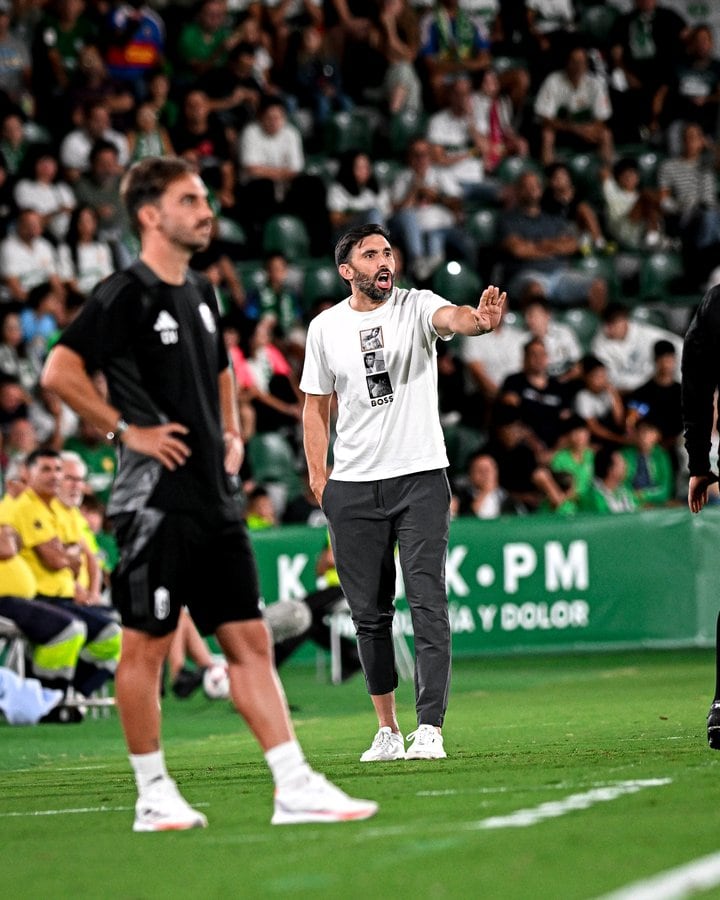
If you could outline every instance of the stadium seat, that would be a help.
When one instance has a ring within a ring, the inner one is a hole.
[[[631,319],[666,329],[668,329],[669,325],[665,313],[660,309],[642,305],[634,307],[631,311]]]
[[[495,209],[483,208],[478,210],[471,215],[467,223],[467,229],[475,241],[476,245],[481,248],[493,246],[496,242],[499,211]]]
[[[290,261],[297,261],[309,257],[309,236],[302,220],[295,216],[283,214],[271,217],[265,224],[263,232],[262,249],[265,254],[281,253]]]
[[[380,187],[391,189],[402,166],[399,161],[390,159],[383,159],[374,161],[373,168],[373,173]]]
[[[684,272],[682,257],[677,253],[661,251],[649,254],[642,260],[639,275],[639,296],[642,301],[655,300],[663,302],[673,302],[672,282],[682,276]]]
[[[245,232],[241,225],[231,218],[224,216],[217,216],[217,237],[232,244],[243,245],[247,242],[247,237]]]
[[[338,112],[333,114],[326,124],[324,132],[324,149],[327,155],[336,156],[351,150],[356,150],[371,154],[373,149],[373,130],[369,118],[357,112]]]
[[[578,31],[592,40],[590,46],[602,48],[606,46],[613,25],[619,14],[619,10],[614,6],[607,4],[599,5],[586,6],[581,12],[578,25]]]
[[[267,275],[262,260],[243,260],[235,263],[235,268],[246,291],[258,290],[265,286],[267,279]]]
[[[608,295],[611,300],[618,300],[620,293],[620,280],[617,271],[614,258],[610,256],[603,256],[590,255],[580,257],[574,261],[574,268],[577,270],[593,276],[597,278],[602,278],[606,281],[608,290]]]
[[[655,150],[646,149],[635,157],[639,172],[641,185],[647,187],[655,187],[657,184],[657,171],[660,164],[666,156]]]
[[[482,287],[480,279],[476,272],[465,263],[457,261],[450,261],[440,266],[432,276],[432,290],[441,296],[459,305],[466,304],[477,305]]]
[[[276,484],[281,486],[286,501],[298,496],[302,491],[302,484],[296,468],[296,459],[292,448],[286,438],[276,432],[257,433],[247,442],[246,451],[254,482],[265,485]]]
[[[556,314],[559,320],[562,321],[573,329],[584,351],[587,352],[590,346],[592,339],[600,326],[600,321],[597,315],[588,309],[577,307]]]
[[[416,137],[424,135],[426,124],[426,118],[423,114],[410,111],[397,114],[390,119],[389,132],[390,151],[397,157],[404,157],[410,142]]]
[[[324,154],[308,156],[305,162],[305,174],[317,176],[322,179],[327,187],[336,177],[339,167],[339,161]]]
[[[540,174],[540,166],[535,162],[527,158],[516,156],[510,156],[502,160],[495,171],[494,175],[505,184],[509,184],[515,182],[520,175],[526,171],[534,171]]]
[[[443,431],[451,475],[460,476],[466,474],[469,459],[482,445],[486,437],[485,433],[461,424],[444,424]]]
[[[305,310],[309,310],[316,301],[322,298],[328,297],[336,301],[348,295],[348,287],[338,273],[333,261],[328,259],[314,261],[307,264],[304,268],[302,287],[302,305]]]

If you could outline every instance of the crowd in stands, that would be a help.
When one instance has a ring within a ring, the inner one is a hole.
[[[440,406],[449,450],[456,515],[615,513],[679,502],[685,490],[678,377],[683,330],[704,289],[720,280],[720,236],[718,112],[720,105],[720,7],[690,0],[516,0],[201,0],[193,5],[125,0],[0,0],[0,467],[7,497],[16,468],[40,449],[78,454],[86,468],[84,507],[104,567],[115,558],[102,518],[116,463],[113,445],[39,386],[40,369],[52,343],[104,277],[131,262],[138,248],[119,197],[121,177],[134,160],[173,153],[192,161],[209,191],[216,218],[214,241],[192,264],[213,281],[235,374],[247,452],[242,474],[251,528],[325,520],[302,474],[300,376],[308,321],[347,294],[332,262],[333,241],[347,226],[374,221],[388,227],[396,254],[398,287],[432,288],[457,303],[476,301],[483,283],[501,284],[511,298],[501,327],[481,339],[456,339],[438,348]]]

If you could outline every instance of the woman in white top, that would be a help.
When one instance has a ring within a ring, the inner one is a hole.
[[[73,273],[73,283],[81,293],[88,296],[99,282],[116,270],[110,247],[106,242],[97,239],[98,219],[95,209],[86,205],[77,207],[74,211],[69,225],[66,244],[61,248],[61,256],[65,257],[69,268]]]
[[[327,203],[332,227],[337,231],[363,224],[384,224],[389,210],[389,196],[385,189],[380,188],[373,173],[371,161],[366,153],[352,150],[343,154],[335,181],[328,188]]]
[[[70,187],[63,182],[56,180],[58,172],[58,161],[46,147],[33,154],[24,169],[25,175],[19,179],[14,191],[14,199],[19,209],[32,209],[42,216],[43,230],[57,241],[63,240],[67,231],[71,213],[76,205],[75,195]]]

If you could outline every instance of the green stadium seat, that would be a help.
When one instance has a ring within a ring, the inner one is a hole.
[[[599,278],[605,279],[608,289],[608,295],[611,300],[615,300],[619,299],[620,291],[620,281],[613,256],[603,256],[589,255],[580,257],[573,262],[574,268],[587,274]]]
[[[309,310],[316,301],[326,296],[336,301],[348,295],[349,291],[346,284],[340,276],[333,261],[328,259],[310,262],[304,268],[302,287],[302,303],[305,310]]]
[[[302,493],[302,483],[297,471],[295,456],[292,448],[286,438],[276,432],[254,434],[246,444],[246,453],[254,481],[260,484],[278,484],[284,487],[288,501]]]
[[[337,156],[347,151],[356,150],[371,154],[373,149],[373,136],[374,132],[368,117],[356,112],[337,112],[331,116],[325,127],[324,134],[324,151],[331,156]]]
[[[470,216],[467,223],[467,229],[475,241],[478,246],[483,248],[493,246],[496,242],[499,211],[495,209],[484,208],[477,211]]]
[[[235,268],[246,291],[259,290],[264,287],[267,281],[267,275],[262,260],[255,259],[251,260],[242,260],[235,263]]]
[[[682,276],[684,272],[682,257],[678,253],[662,251],[649,254],[642,260],[639,275],[639,296],[641,300],[673,301],[672,282]]]
[[[239,223],[229,217],[223,216],[218,216],[216,221],[217,223],[217,237],[232,244],[243,245],[247,243],[247,237],[245,231]]]
[[[608,4],[586,6],[580,15],[578,26],[578,31],[592,40],[592,46],[603,47],[607,44],[613,25],[619,14],[619,10],[615,7]]]
[[[631,319],[666,329],[669,328],[668,320],[664,312],[660,309],[642,305],[634,307],[631,311]]]
[[[263,230],[262,247],[264,254],[281,253],[292,263],[308,257],[310,242],[306,227],[301,219],[291,215],[281,214],[271,217],[266,223]]]
[[[477,305],[482,289],[482,283],[476,272],[465,263],[457,261],[450,261],[442,265],[434,272],[431,282],[433,291],[458,305],[467,304]]]
[[[562,311],[556,313],[557,318],[573,329],[584,351],[587,352],[594,336],[600,326],[600,320],[598,316],[590,310],[578,307]]]
[[[495,171],[494,176],[506,185],[515,182],[520,175],[527,171],[533,171],[539,174],[541,170],[537,163],[527,158],[516,156],[510,156],[502,160]]]
[[[393,185],[399,172],[402,168],[402,164],[399,161],[391,159],[381,159],[375,161],[373,165],[373,172],[380,186],[390,189]]]
[[[424,135],[427,121],[425,114],[410,111],[400,113],[391,117],[389,127],[389,141],[391,153],[398,157],[404,157],[410,143],[413,139]]]
[[[452,475],[458,476],[466,473],[469,459],[482,445],[487,436],[483,432],[461,424],[443,425],[443,431],[451,476]]]

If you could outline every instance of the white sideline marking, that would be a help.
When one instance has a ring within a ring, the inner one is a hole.
[[[40,810],[28,811],[0,812],[0,818],[48,816],[113,812],[123,812],[134,811],[134,806],[120,806],[116,807],[104,806],[94,807]],[[195,803],[193,807],[208,807],[209,803]]]
[[[603,896],[600,900],[682,900],[700,891],[705,891],[720,885],[720,853],[714,853],[673,869],[668,870],[650,878],[630,884],[619,890]]]
[[[472,823],[468,823],[465,827],[471,829],[494,829],[510,827],[527,827],[552,818],[556,818],[573,811],[586,809],[598,803],[611,801],[625,795],[634,794],[647,787],[663,786],[672,783],[670,778],[652,779],[623,781],[616,784],[592,789],[584,793],[572,794],[560,800],[545,802],[536,807],[521,810],[502,816],[495,816]]]

